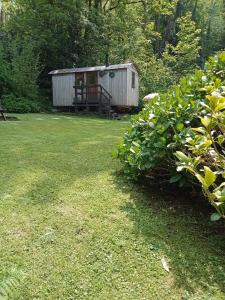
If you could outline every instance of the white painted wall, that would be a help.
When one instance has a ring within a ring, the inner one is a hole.
[[[61,75],[52,76],[53,99],[53,106],[71,106],[73,105],[74,97],[74,88],[73,88],[75,81],[75,74],[59,74]]]
[[[127,76],[127,82],[128,100],[128,106],[138,106],[139,98],[139,76],[136,70],[134,69],[128,69]],[[132,72],[135,72],[135,88],[132,88]]]
[[[127,69],[118,69],[120,70],[115,70],[107,71],[105,75],[101,78],[98,74],[98,78],[99,84],[101,84],[112,96],[112,105],[119,106],[119,105],[124,106],[128,105],[127,102]],[[110,72],[114,72],[115,75],[112,79],[109,75]]]

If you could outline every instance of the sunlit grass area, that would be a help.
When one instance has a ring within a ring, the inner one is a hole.
[[[121,167],[118,161],[111,158],[111,153],[123,135],[128,125],[127,121],[111,121],[95,117],[51,114],[34,114],[32,115],[17,115],[17,121],[0,122],[0,284],[0,295],[8,295],[9,299],[225,299],[225,234],[220,232],[215,223],[210,223],[208,215],[201,214],[191,205],[185,195],[180,199],[156,188],[152,191],[134,183],[128,183],[118,172]],[[163,256],[170,266],[170,272],[165,271],[161,262]]]

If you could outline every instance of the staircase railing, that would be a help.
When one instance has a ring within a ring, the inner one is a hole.
[[[86,107],[88,109],[91,107],[96,107],[100,109],[100,110],[104,110],[106,109],[110,110],[111,106],[112,95],[102,86],[102,85],[99,84],[95,85],[75,85],[74,87],[75,91],[74,104],[75,109],[82,106]]]

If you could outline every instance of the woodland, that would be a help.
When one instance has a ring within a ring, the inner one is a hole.
[[[91,0],[3,0],[1,5],[0,52],[0,97],[7,102],[8,111],[21,104],[18,110],[38,111],[43,104],[50,103],[51,93],[51,84],[48,72],[52,70],[77,66],[77,67],[131,62],[135,64],[139,71],[141,80],[140,93],[140,98],[149,92],[164,92],[170,86],[178,82],[180,78],[198,68],[202,68],[208,57],[215,52],[224,48],[225,42],[225,0]]]

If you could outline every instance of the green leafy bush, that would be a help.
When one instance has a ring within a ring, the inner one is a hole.
[[[201,126],[192,129],[186,138],[186,148],[185,153],[178,151],[175,154],[178,160],[178,171],[186,170],[192,174],[200,183],[203,191],[208,200],[215,208],[217,212],[212,215],[211,220],[217,220],[221,217],[225,218],[225,137],[225,85],[218,88],[211,85],[206,88],[207,92],[206,101],[202,102],[201,104],[204,111],[204,117],[200,117]]]
[[[118,156],[125,166],[125,172],[134,178],[142,174],[146,174],[158,167],[162,169],[166,169],[166,173],[174,173],[175,164],[173,157],[173,152],[180,147],[184,141],[185,136],[189,129],[191,122],[196,118],[199,107],[199,102],[202,96],[200,89],[204,87],[204,81],[202,80],[203,72],[198,70],[194,75],[182,79],[179,85],[172,89],[166,94],[160,95],[160,97],[156,97],[148,103],[144,105],[144,107],[140,113],[132,119],[132,124],[125,136],[123,141],[119,147]]]
[[[1,103],[8,112],[14,112],[23,113],[36,112],[40,111],[38,79],[40,72],[39,60],[38,56],[35,52],[34,46],[30,40],[24,39],[25,40],[12,39],[12,37],[8,36],[8,40],[7,47],[0,41],[0,99]]]
[[[41,104],[36,101],[38,100],[29,100],[25,98],[20,97],[20,98],[17,97],[12,94],[10,94],[2,97],[2,102],[1,100],[2,105],[7,112],[18,113],[31,113],[40,112],[41,108]]]
[[[205,114],[205,108],[201,105],[206,101],[205,97],[207,92],[210,87],[214,90],[218,89],[224,81],[225,57],[225,53],[222,53],[217,56],[211,58],[207,64],[205,70],[197,70],[194,75],[181,79],[178,85],[174,87],[167,93],[155,98],[145,105],[142,111],[132,119],[131,126],[125,136],[123,141],[120,145],[118,151],[118,156],[125,166],[125,171],[129,177],[136,178],[141,175],[159,175],[162,180],[166,179],[172,183],[176,182],[181,185],[187,183],[187,173],[177,174],[176,169],[176,160],[173,154],[177,151],[182,151],[186,146],[187,136],[191,135],[192,129],[190,128],[199,126],[199,116]]]
[[[5,54],[2,46],[0,44],[0,97],[4,94],[9,92],[11,88],[11,86],[9,76],[9,70],[10,72],[9,65],[6,63]]]

